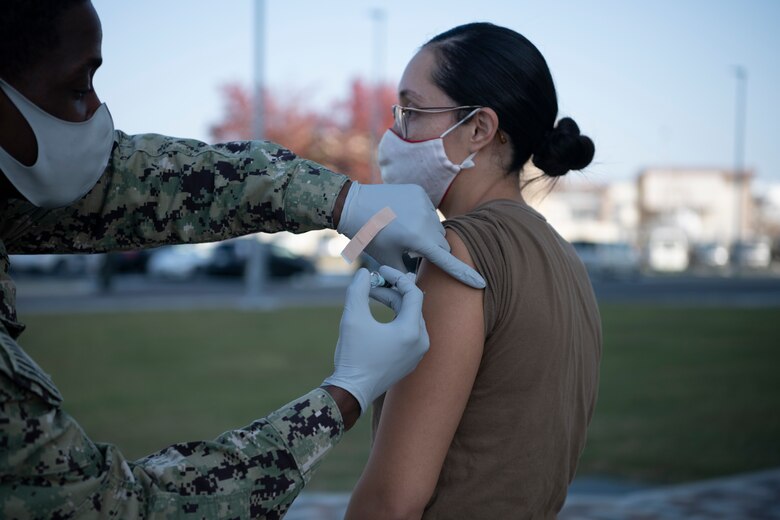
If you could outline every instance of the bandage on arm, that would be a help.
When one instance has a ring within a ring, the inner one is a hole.
[[[343,250],[341,255],[349,264],[355,261],[375,236],[391,222],[396,218],[396,215],[390,207],[385,207],[372,216],[358,231]]]

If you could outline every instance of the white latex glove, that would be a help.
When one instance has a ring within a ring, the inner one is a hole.
[[[346,302],[340,325],[340,334],[334,358],[335,371],[322,384],[340,387],[352,394],[360,404],[361,414],[382,393],[413,370],[428,350],[429,340],[422,313],[423,294],[414,284],[414,275],[402,273],[394,269],[383,267],[381,273],[386,280],[395,285],[395,289],[383,289],[396,293],[397,297],[386,297],[397,314],[394,320],[388,323],[381,323],[374,319],[369,308],[369,272],[365,269],[359,269],[347,291]]]
[[[371,217],[385,207],[390,207],[396,215],[395,219],[381,231],[377,235],[366,248],[365,252],[381,264],[387,265],[406,272],[402,258],[404,252],[424,257],[455,278],[474,288],[485,288],[485,282],[477,272],[453,256],[444,235],[444,229],[429,198],[421,187],[412,184],[388,185],[362,185],[353,181],[344,204],[337,231],[352,238]]]

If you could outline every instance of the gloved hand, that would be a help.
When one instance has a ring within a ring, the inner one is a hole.
[[[395,289],[382,289],[393,292],[395,296],[385,296],[379,299],[388,303],[398,313],[392,322],[380,323],[373,318],[369,308],[369,272],[365,269],[359,269],[347,291],[346,302],[340,325],[340,334],[334,358],[335,371],[322,384],[340,387],[351,393],[361,406],[361,414],[380,395],[415,368],[429,348],[429,340],[422,314],[423,293],[414,284],[414,276],[383,266],[379,271],[386,280],[395,285]]]
[[[363,185],[353,181],[344,204],[337,230],[351,239],[369,219],[384,207],[390,207],[396,215],[395,219],[376,235],[364,251],[381,264],[387,265],[406,272],[402,258],[403,253],[413,253],[424,257],[455,278],[474,288],[485,288],[485,282],[477,272],[450,254],[450,248],[444,236],[444,229],[430,200],[423,189],[416,185]]]

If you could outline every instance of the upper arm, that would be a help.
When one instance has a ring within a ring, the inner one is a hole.
[[[30,253],[87,252],[159,246],[166,244],[217,241],[260,231],[273,232],[284,230],[299,232],[330,226],[333,205],[347,178],[301,158],[276,144],[264,140],[210,145],[193,140],[148,134],[130,136],[117,131],[117,141],[108,167],[95,187],[75,204],[52,210],[32,210],[30,204],[22,201],[11,205],[4,215],[8,227],[6,244],[11,252]]]
[[[430,338],[430,349],[415,371],[389,390],[383,405],[381,418],[368,464],[354,493],[349,512],[360,518],[360,510],[371,511],[375,518],[378,510],[422,511],[433,492],[445,457],[469,397],[480,362],[484,344],[483,291],[471,288],[457,281],[431,263],[423,262],[417,282],[424,293],[423,313]],[[447,239],[455,256],[474,267],[464,243],[452,230],[448,230]]]

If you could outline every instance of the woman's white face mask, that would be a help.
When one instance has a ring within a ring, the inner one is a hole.
[[[472,153],[459,165],[452,163],[447,156],[443,142],[444,137],[475,114],[481,108],[476,108],[437,138],[421,141],[408,141],[399,136],[391,129],[387,130],[378,146],[378,162],[383,182],[387,184],[417,184],[425,190],[435,207],[438,208],[453,180],[461,170],[474,167],[474,158],[477,152]]]
[[[112,118],[105,104],[101,105],[89,120],[77,123],[66,121],[52,116],[30,101],[0,78],[0,87],[30,125],[37,143],[37,159],[32,166],[25,166],[0,147],[0,169],[17,190],[34,205],[44,208],[53,208],[65,206],[81,198],[95,185],[107,166],[114,143],[114,128]]]

